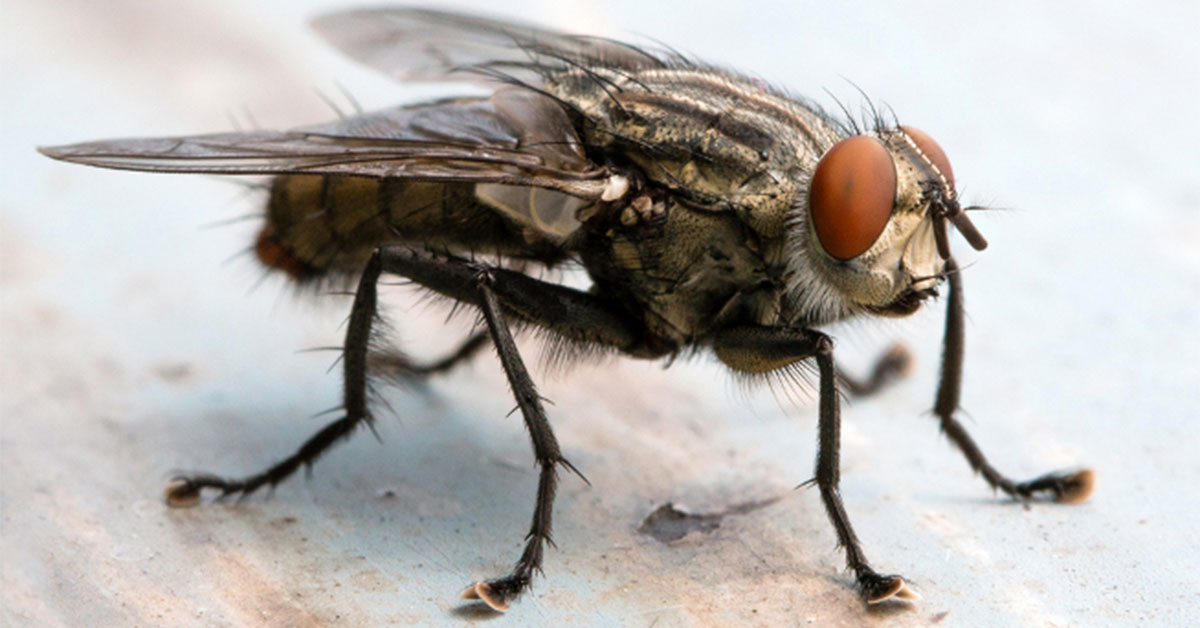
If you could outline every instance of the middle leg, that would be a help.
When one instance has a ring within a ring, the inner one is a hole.
[[[470,360],[485,346],[489,343],[489,332],[480,330],[472,333],[455,349],[444,357],[427,363],[415,363],[405,353],[395,350],[372,353],[368,358],[370,372],[375,376],[386,377],[399,382],[424,378],[451,370],[461,363]]]
[[[882,390],[898,379],[908,374],[912,370],[913,358],[908,349],[903,344],[895,344],[877,358],[875,363],[866,379],[862,379],[849,375],[839,368],[835,372],[842,390],[855,397],[865,397],[873,395]]]
[[[833,344],[829,337],[815,330],[803,329],[746,326],[733,328],[720,333],[712,346],[719,359],[732,368],[748,373],[764,373],[788,367],[802,360],[812,358],[817,362],[820,379],[819,406],[819,445],[814,479],[809,481],[818,487],[828,516],[846,553],[847,565],[854,573],[860,591],[867,603],[877,603],[891,598],[914,599],[916,595],[899,575],[881,575],[871,567],[850,522],[840,495],[840,400],[837,385],[837,374],[832,354]]]

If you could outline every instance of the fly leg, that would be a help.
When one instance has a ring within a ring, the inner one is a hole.
[[[525,547],[512,572],[504,577],[472,584],[461,596],[465,599],[480,599],[494,609],[502,611],[507,609],[509,602],[528,587],[535,569],[540,571],[545,544],[551,544],[552,507],[557,486],[557,466],[561,465],[579,473],[561,454],[560,448],[546,416],[542,402],[520,356],[496,295],[490,285],[493,279],[484,270],[478,277],[478,286],[482,297],[483,313],[514,396],[522,413],[532,441],[534,456],[540,469],[534,512]]]
[[[371,425],[372,418],[367,408],[367,366],[370,331],[376,312],[377,296],[377,284],[382,268],[377,258],[372,258],[364,270],[359,282],[349,318],[342,356],[343,378],[343,416],[327,425],[310,438],[292,455],[259,473],[242,478],[226,478],[210,474],[181,475],[172,479],[166,490],[166,501],[173,506],[186,506],[195,504],[205,489],[217,490],[222,498],[231,494],[248,495],[265,485],[274,487],[303,466],[307,469],[331,446],[350,435],[361,424]]]
[[[1052,472],[1024,482],[1014,482],[993,467],[960,422],[953,417],[959,407],[964,349],[964,313],[961,274],[954,260],[948,257],[944,270],[949,282],[949,293],[940,380],[933,413],[940,419],[941,431],[962,451],[973,470],[981,474],[990,486],[1018,499],[1028,499],[1038,494],[1047,493],[1056,501],[1072,504],[1086,500],[1094,488],[1094,473],[1089,469]]]
[[[397,247],[378,250],[373,259],[386,272],[401,275],[445,296],[479,307],[530,435],[536,461],[540,468],[534,511],[524,550],[510,573],[503,577],[473,584],[463,594],[464,599],[479,599],[498,611],[506,610],[510,602],[528,588],[534,572],[541,570],[545,546],[551,543],[552,506],[557,486],[557,469],[560,465],[579,473],[563,456],[548,420],[541,400],[515,345],[507,319],[540,326],[570,340],[628,350],[636,346],[638,336],[636,324],[607,301],[593,295],[537,280],[516,271],[484,267],[456,258],[439,257],[427,252]]]
[[[545,545],[550,542],[552,505],[557,484],[557,465],[579,473],[562,456],[539,397],[513,341],[506,317],[541,326],[566,340],[642,354],[653,353],[641,346],[638,323],[602,297],[540,281],[513,270],[486,268],[457,258],[440,257],[428,252],[400,247],[390,247],[377,250],[366,266],[358,286],[347,329],[343,361],[345,415],[310,438],[295,454],[258,474],[240,479],[228,479],[206,474],[178,477],[169,486],[166,499],[174,506],[195,503],[204,489],[215,489],[223,495],[249,493],[264,485],[276,485],[303,465],[310,465],[331,445],[350,434],[358,425],[372,421],[367,406],[368,351],[371,325],[375,317],[377,298],[376,284],[383,272],[404,276],[436,292],[480,308],[531,437],[540,472],[534,514],[524,550],[512,572],[504,577],[474,584],[463,597],[482,600],[499,611],[529,586],[534,571],[540,571]],[[466,354],[478,350],[484,341],[472,338],[464,345]]]
[[[836,532],[840,545],[845,549],[848,568],[853,571],[861,594],[868,603],[877,603],[891,598],[915,599],[916,595],[899,575],[881,575],[870,566],[847,515],[839,492],[840,470],[840,404],[832,341],[828,336],[814,330],[764,327],[737,327],[719,333],[714,343],[715,354],[731,368],[752,373],[764,373],[789,366],[801,360],[815,357],[820,375],[819,410],[819,445],[814,479],[804,484],[815,483],[819,490],[829,518]]]
[[[369,357],[369,367],[372,374],[401,381],[424,378],[451,370],[459,364],[473,358],[489,341],[489,334],[485,331],[475,331],[453,351],[443,358],[423,364],[414,362],[404,353],[397,351],[374,353]]]
[[[911,353],[901,344],[896,344],[891,347],[877,359],[868,377],[864,380],[847,374],[839,367],[836,372],[838,381],[844,391],[855,397],[865,397],[875,394],[911,371],[913,360]]]

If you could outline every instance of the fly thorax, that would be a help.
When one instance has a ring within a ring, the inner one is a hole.
[[[702,210],[735,212],[745,223],[765,238],[783,237],[789,212],[802,193],[806,178],[796,173],[810,171],[819,153],[814,146],[839,139],[825,120],[791,101],[766,90],[754,82],[713,69],[655,68],[633,73],[601,68],[565,71],[548,79],[544,89],[569,105],[582,118],[581,133],[586,145],[602,147],[641,170],[648,182],[685,198],[690,206]]]

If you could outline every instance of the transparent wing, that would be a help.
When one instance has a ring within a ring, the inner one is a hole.
[[[230,174],[239,175],[314,174],[404,178],[484,184],[477,188],[481,199],[515,219],[558,236],[566,236],[578,226],[573,217],[576,209],[600,199],[609,183],[609,172],[586,159],[578,137],[563,111],[553,100],[525,89],[505,87],[488,98],[459,99],[385,110],[344,119],[337,122],[285,131],[266,131],[159,138],[139,138],[108,140],[38,149],[52,158],[99,167],[152,172]]]
[[[539,84],[546,73],[580,65],[622,68],[629,70],[664,67],[664,61],[650,52],[616,41],[595,37],[563,34],[520,23],[423,9],[366,9],[331,14],[315,19],[312,24],[315,31],[336,47],[361,63],[401,80],[460,80],[489,83],[499,80],[530,85]]]

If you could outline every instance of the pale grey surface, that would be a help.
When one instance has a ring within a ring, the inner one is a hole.
[[[564,476],[546,578],[504,617],[462,608],[455,596],[472,579],[499,574],[517,557],[536,481],[525,434],[490,355],[421,391],[389,394],[397,418],[380,421],[381,445],[363,433],[321,461],[313,478],[239,504],[168,511],[158,497],[172,468],[250,471],[288,452],[321,424],[309,415],[338,403],[338,376],[324,373],[331,357],[295,350],[338,343],[346,302],[333,298],[314,308],[275,279],[253,289],[259,273],[248,257],[221,262],[246,246],[255,224],[199,228],[258,208],[238,187],[205,179],[105,172],[56,163],[35,154],[32,146],[108,137],[226,130],[246,110],[263,126],[290,126],[331,117],[311,88],[336,94],[339,81],[371,108],[431,92],[393,85],[337,56],[304,30],[304,19],[331,3],[10,2],[0,12],[3,193],[0,197],[0,561],[0,625],[460,625],[900,625],[1001,626],[1195,625],[1200,621],[1198,559],[1200,288],[1200,86],[1195,3],[1006,3],[1001,9],[962,8],[959,3],[801,3],[787,9],[768,4],[698,3],[682,14],[655,3],[510,2],[503,11],[563,28],[627,37],[638,32],[829,102],[824,87],[855,106],[860,100],[844,76],[943,144],[969,199],[1016,209],[976,220],[993,245],[966,270],[969,327],[965,398],[970,427],[995,463],[1018,477],[1081,463],[1097,469],[1098,491],[1085,506],[1022,508],[991,496],[929,420],[941,322],[940,307],[899,323],[836,328],[842,362],[858,369],[893,338],[905,338],[920,359],[916,375],[880,397],[847,407],[842,492],[869,555],[880,569],[906,574],[925,598],[914,606],[866,614],[849,588],[816,492],[790,490],[812,473],[816,407],[740,386],[708,362],[670,368],[628,361],[582,366],[563,376],[541,376],[561,444],[593,485]],[[642,518],[667,500],[708,512],[767,497],[779,501],[667,546],[635,532]],[[401,341],[420,356],[450,345],[466,328],[401,291],[391,310]]]

